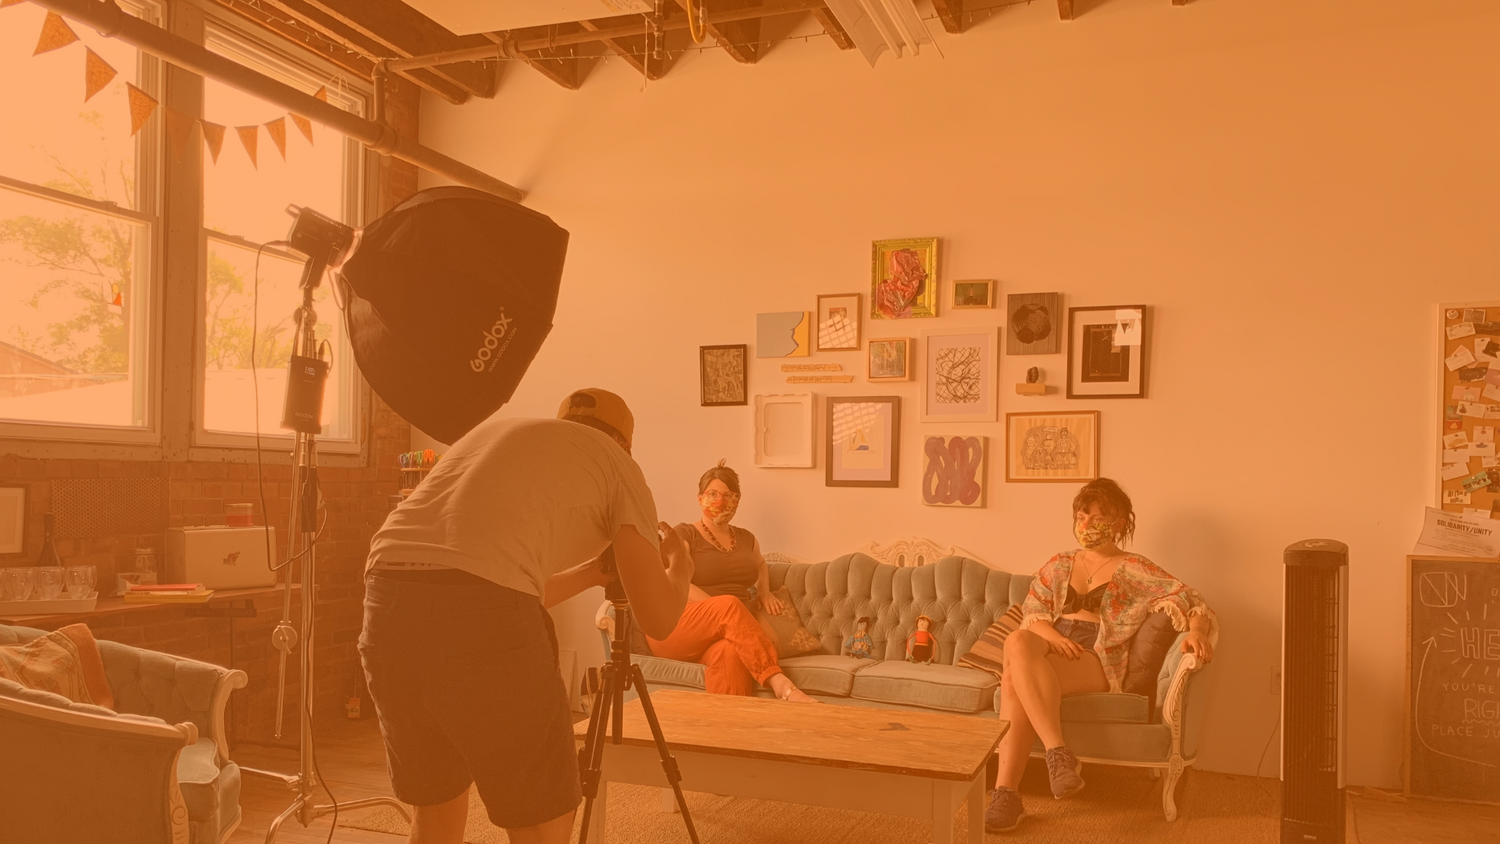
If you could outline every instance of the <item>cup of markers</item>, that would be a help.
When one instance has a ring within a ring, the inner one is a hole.
[[[398,455],[398,463],[400,467],[400,489],[405,493],[415,488],[441,457],[431,449],[402,453]]]

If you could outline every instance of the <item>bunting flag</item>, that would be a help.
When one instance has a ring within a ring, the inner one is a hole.
[[[283,160],[286,161],[286,125],[285,118],[277,118],[264,124],[268,134],[277,148]]]
[[[203,135],[210,152],[212,161],[216,164],[223,145],[226,127],[205,121],[199,121],[203,131]]]
[[[328,95],[327,86],[325,85],[319,88],[314,94],[314,98],[324,102],[328,102]]]
[[[76,34],[59,15],[49,10],[46,15],[38,42],[33,55],[38,55],[61,48],[79,40]]]
[[[108,85],[118,73],[106,61],[90,48],[86,48],[85,77],[85,103]]]
[[[191,144],[191,136],[194,125],[197,121],[191,115],[168,106],[166,110],[166,128],[170,147],[174,160],[180,160]]]
[[[137,134],[158,107],[158,101],[127,81],[126,85],[129,98],[129,106],[132,124],[131,136]]]
[[[292,113],[288,114],[296,126],[306,138],[310,144],[314,144],[312,123],[308,118]]]
[[[236,131],[248,155],[253,167],[258,169],[257,156],[258,132],[260,126],[246,126],[244,127],[236,127]]]
[[[122,312],[123,308],[123,300],[121,288],[118,282],[111,282],[111,290],[107,304],[112,312],[118,314]]]

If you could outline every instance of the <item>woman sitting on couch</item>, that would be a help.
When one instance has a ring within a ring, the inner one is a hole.
[[[1119,549],[1133,534],[1136,518],[1129,498],[1114,481],[1102,478],[1084,485],[1073,501],[1075,535],[1081,549],[1055,555],[1037,574],[1022,606],[1023,622],[1005,641],[999,717],[1011,724],[999,747],[999,774],[986,811],[986,830],[1008,833],[1026,817],[1017,788],[1036,736],[1043,742],[1052,793],[1059,799],[1075,794],[1084,787],[1081,763],[1062,741],[1060,698],[1073,694],[1121,691],[1130,642],[1151,612],[1166,612],[1178,631],[1188,631],[1181,648],[1208,661],[1212,658],[1210,635],[1216,620],[1201,595],[1144,557]]]
[[[785,607],[770,591],[768,569],[753,533],[730,524],[741,498],[738,475],[721,461],[700,478],[698,502],[702,517],[694,524],[682,523],[673,528],[688,543],[695,569],[687,605],[674,632],[665,640],[646,638],[654,656],[704,664],[706,691],[724,694],[751,695],[757,680],[782,700],[811,702],[815,701],[797,688],[779,667],[775,647],[750,610],[751,588],[755,588],[754,601],[763,611],[779,616]]]

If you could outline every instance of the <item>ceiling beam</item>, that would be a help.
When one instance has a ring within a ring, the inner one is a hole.
[[[825,8],[814,10],[813,14],[833,42],[842,50],[853,49],[855,45],[851,38],[829,9]],[[942,2],[942,0],[934,0],[934,2]],[[950,3],[956,0],[949,0]]]
[[[964,29],[964,0],[933,0],[934,9],[945,31],[951,34],[961,34]]]
[[[1065,20],[1072,20],[1074,16],[1074,0],[1057,0],[1060,19]]]
[[[591,68],[593,57],[579,57],[573,44],[544,47],[523,51],[514,49],[515,42],[524,39],[535,41],[546,38],[587,31],[578,23],[563,23],[558,25],[523,28],[501,33],[484,33],[486,38],[501,46],[502,51],[509,50],[518,58],[557,84],[570,90],[577,90]]]
[[[760,40],[760,17],[748,19],[705,24],[708,36],[712,38],[735,60],[744,64],[755,64],[763,45]],[[760,0],[715,0],[713,11],[717,13],[744,10],[754,10],[761,6]],[[677,4],[684,9],[690,0],[676,0]]]
[[[265,30],[282,37],[291,44],[298,45],[341,68],[363,79],[370,79],[374,63],[363,54],[349,49],[346,45],[320,35],[318,44],[309,41],[307,32],[259,8],[227,0],[214,0],[217,4]]]
[[[663,48],[660,56],[649,55],[651,38],[644,34],[601,37],[602,43],[612,52],[622,58],[637,71],[653,81],[660,79],[675,63],[677,56]],[[580,22],[582,28],[593,33],[619,25],[622,18],[607,18],[595,20],[584,20]],[[665,20],[670,20],[670,13]]]
[[[480,35],[459,36],[399,0],[305,0],[309,5],[320,10],[350,29],[363,35],[387,49],[393,57],[409,58],[413,56],[483,45],[487,40]],[[433,69],[436,74],[467,89],[475,95],[485,98],[493,97],[497,86],[497,67],[486,63],[468,62]]]

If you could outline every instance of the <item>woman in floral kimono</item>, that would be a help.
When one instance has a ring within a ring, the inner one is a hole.
[[[1121,691],[1130,642],[1151,611],[1167,613],[1177,630],[1186,632],[1181,649],[1208,661],[1213,657],[1210,636],[1216,621],[1201,595],[1141,555],[1120,550],[1134,533],[1135,517],[1130,499],[1114,481],[1101,478],[1084,486],[1073,501],[1074,532],[1081,548],[1054,556],[1040,569],[1022,606],[1022,625],[1005,640],[999,717],[1011,724],[999,747],[999,773],[986,810],[986,830],[1008,833],[1026,817],[1017,788],[1036,737],[1043,741],[1052,792],[1059,799],[1075,794],[1084,787],[1081,763],[1062,741],[1060,698],[1073,694]]]

